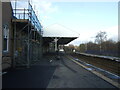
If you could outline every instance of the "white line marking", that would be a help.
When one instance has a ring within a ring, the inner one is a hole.
[[[105,80],[115,86],[119,88],[120,88],[120,84],[117,82],[116,82],[109,78],[103,75],[102,74],[92,70],[90,70],[90,71],[99,77]],[[67,58],[68,58],[77,64],[81,66],[86,69],[89,68],[83,65],[71,58],[67,56]]]

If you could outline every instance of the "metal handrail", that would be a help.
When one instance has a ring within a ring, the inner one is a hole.
[[[31,5],[30,8],[31,9],[13,9],[13,15],[14,15],[16,19],[28,19],[31,23],[37,30],[37,31],[41,32],[41,29],[42,27],[33,9]]]

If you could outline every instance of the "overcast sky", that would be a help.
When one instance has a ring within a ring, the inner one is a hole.
[[[71,42],[71,44],[78,45],[83,42],[94,41],[94,38],[96,34],[100,31],[106,31],[108,36],[108,38],[110,38],[114,40],[117,40],[118,38],[118,2],[68,2],[57,2],[53,1],[53,2],[46,1],[36,0],[32,0],[31,3],[33,4],[33,8],[34,8],[38,17],[40,21],[44,28],[55,23],[61,24],[62,25],[68,28],[69,28],[75,32],[80,34],[79,38]],[[17,2],[18,7],[26,7],[25,3],[22,2],[22,4],[19,2]]]

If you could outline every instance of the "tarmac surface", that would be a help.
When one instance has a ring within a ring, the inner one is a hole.
[[[46,88],[56,68],[56,66],[52,66],[48,60],[49,59],[45,58],[41,60],[39,60],[41,61],[36,64],[31,66],[30,68],[22,67],[16,69],[12,69],[7,72],[7,73],[2,76],[2,86],[3,90],[5,88]]]
[[[21,68],[8,71],[7,73],[3,75],[2,79],[2,83],[3,89],[6,88],[116,88],[116,87],[102,79],[94,74],[78,65],[72,61],[62,54],[60,58],[61,59],[57,59],[52,55],[45,56],[39,63],[33,65],[29,68]]]

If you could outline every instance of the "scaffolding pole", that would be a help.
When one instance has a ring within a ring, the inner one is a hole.
[[[17,55],[16,50],[16,20],[15,18],[14,29],[14,55],[12,65],[13,63],[12,67],[15,68],[16,66],[16,57],[17,57],[16,53]],[[16,17],[16,12],[17,0],[15,0],[15,15]]]
[[[28,36],[27,47],[28,45],[27,52],[27,68],[31,67],[30,66],[30,62],[29,53],[30,51],[29,50],[30,42],[29,37],[30,39],[29,34],[29,21],[28,24]]]
[[[33,60],[31,59],[33,59],[37,60],[39,56],[38,53],[39,55],[39,49],[37,49],[39,46],[39,37],[37,33],[38,30],[38,33],[41,27],[41,24],[39,22],[38,18],[37,18],[33,9],[29,1],[28,4],[28,9],[17,9],[16,8],[17,5],[15,1],[15,10],[14,14],[16,18],[15,19],[14,21],[13,19],[14,25],[13,29],[14,27],[14,55],[13,66],[15,67],[16,65],[25,66],[28,68],[30,68],[30,66]],[[24,25],[26,26],[22,26],[22,29],[19,29],[18,24],[20,23],[16,23],[20,21],[21,22],[23,18],[23,22],[26,21],[24,22],[29,21]],[[22,13],[23,17],[21,18],[20,16]],[[26,15],[28,15],[28,17],[26,20]],[[22,31],[23,33],[24,36],[22,36]],[[26,10],[28,11],[26,14]],[[31,33],[33,34],[31,37]],[[20,49],[22,50],[20,53]],[[24,11],[23,12],[23,13],[20,12]],[[18,15],[19,17],[19,18],[17,17]],[[26,30],[25,32],[23,31]],[[18,10],[18,12],[16,11]],[[33,38],[33,42],[32,40]],[[32,30],[33,29],[35,30]],[[41,40],[41,37],[40,38]]]
[[[31,67],[30,66],[30,29],[31,21],[30,23],[31,19],[31,10],[32,9],[28,8],[29,10],[29,14],[30,16],[29,17],[30,21],[28,21],[28,40],[27,45],[28,47],[27,50],[28,48],[27,53],[27,68]],[[30,5],[30,1],[28,0],[28,5]]]

